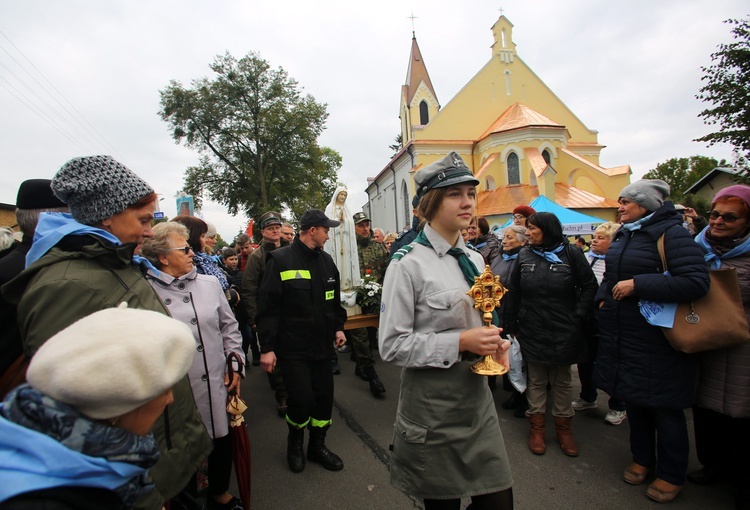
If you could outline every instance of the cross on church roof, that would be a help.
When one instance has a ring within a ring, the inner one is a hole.
[[[407,17],[407,19],[410,19],[412,24],[413,37],[414,35],[415,37],[415,25],[414,20],[418,18],[414,14],[412,10],[411,16]]]
[[[499,10],[501,16],[503,16],[504,10],[501,6],[498,10]]]

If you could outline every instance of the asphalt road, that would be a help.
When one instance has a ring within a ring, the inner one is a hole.
[[[370,394],[368,384],[354,375],[354,364],[347,355],[339,355],[342,374],[335,376],[335,410],[326,445],[343,459],[345,467],[341,472],[330,472],[310,462],[301,474],[291,473],[286,463],[286,423],[276,414],[276,404],[265,374],[257,367],[250,367],[241,391],[249,406],[246,416],[252,447],[252,506],[254,510],[277,509],[320,509],[385,510],[422,508],[421,502],[413,499],[390,486],[387,465],[400,381],[400,368],[383,362],[377,363],[376,368],[387,389],[384,399],[376,399]],[[564,455],[556,443],[551,415],[547,419],[547,453],[542,456],[533,455],[527,448],[528,423],[499,406],[510,395],[497,386],[495,400],[514,478],[515,509],[595,509],[622,510],[655,508],[661,505],[645,497],[646,485],[632,486],[622,481],[622,471],[630,462],[627,421],[619,426],[608,425],[603,419],[606,412],[606,395],[600,393],[598,409],[578,413],[573,422],[573,429],[580,451],[579,458],[570,458]],[[732,509],[733,501],[727,484],[705,487],[693,485],[688,482],[677,499],[668,507],[675,510]],[[700,468],[692,450],[689,471]]]

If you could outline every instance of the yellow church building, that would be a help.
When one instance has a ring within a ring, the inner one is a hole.
[[[459,153],[479,180],[477,214],[486,217],[492,228],[508,221],[514,206],[529,203],[541,195],[564,207],[606,220],[615,220],[618,192],[630,182],[630,165],[606,168],[599,165],[600,152],[605,147],[599,144],[597,131],[588,128],[519,57],[513,39],[513,24],[503,15],[492,27],[493,41],[490,60],[443,108],[439,102],[414,35],[406,81],[402,87],[399,115],[401,123],[402,147],[376,177],[367,179],[368,209],[374,225],[388,231],[399,231],[412,220],[411,198],[414,194],[413,173],[453,151]]]

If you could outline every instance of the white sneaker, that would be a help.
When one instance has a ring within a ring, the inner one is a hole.
[[[622,423],[627,417],[626,411],[618,411],[612,410],[607,413],[605,417],[605,421],[613,425],[618,425]]]
[[[576,411],[586,410],[591,409],[596,409],[598,406],[597,401],[589,402],[579,397],[575,399],[572,403],[572,408]]]

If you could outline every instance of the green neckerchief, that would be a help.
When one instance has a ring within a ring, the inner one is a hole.
[[[474,278],[480,276],[480,273],[472,261],[462,249],[456,247],[452,247],[446,252],[450,255],[457,259],[460,268],[465,279],[471,288],[476,283]],[[428,247],[432,247],[432,246],[423,229],[419,233],[415,239],[414,242],[421,244]],[[499,319],[496,310],[493,310],[492,315],[492,324],[499,327]]]

